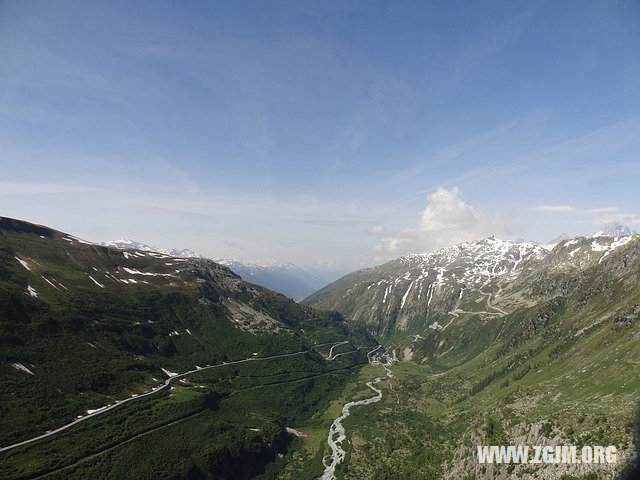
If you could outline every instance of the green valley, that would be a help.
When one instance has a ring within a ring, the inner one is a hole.
[[[534,245],[519,246],[493,239],[413,257],[351,274],[308,298],[311,304],[340,311],[317,310],[245,281],[225,267],[203,258],[180,258],[158,252],[100,246],[45,227],[5,218],[0,220],[1,406],[2,416],[0,470],[6,479],[160,478],[181,479],[437,479],[549,478],[556,479],[632,478],[638,451],[638,409],[640,341],[640,236],[616,238],[601,235],[564,241],[544,249]],[[617,450],[616,464],[479,464],[476,445],[613,445]],[[343,439],[328,432],[342,412]],[[329,469],[334,454],[328,434],[345,454]],[[344,405],[356,403],[345,416]],[[381,357],[392,373],[386,376]]]

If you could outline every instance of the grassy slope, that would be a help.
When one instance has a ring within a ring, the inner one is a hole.
[[[181,372],[199,365],[249,357],[299,351],[314,343],[351,338],[355,344],[372,343],[366,335],[352,334],[339,315],[297,305],[285,297],[247,283],[223,267],[201,260],[177,263],[173,259],[134,254],[78,242],[61,233],[20,222],[0,220],[0,446],[34,436],[72,420],[89,410],[149,389],[167,378],[160,368]],[[176,390],[128,404],[102,417],[89,420],[49,440],[0,454],[0,470],[5,478],[28,478],[38,471],[50,471],[154,428],[159,428],[100,455],[62,474],[85,478],[88,472],[114,472],[92,478],[132,478],[132,465],[137,465],[135,478],[158,478],[156,465],[171,465],[171,475],[186,475],[189,470],[204,472],[226,471],[226,476],[248,476],[244,459],[253,452],[257,469],[275,458],[276,445],[286,446],[289,440],[283,437],[282,423],[307,417],[340,391],[353,369],[367,360],[357,355],[328,365],[316,353],[253,367],[249,380],[240,381],[242,368],[225,369],[222,380],[215,375],[200,374],[202,388],[177,383]],[[267,433],[248,436],[241,425],[253,408],[258,412]],[[118,282],[112,275],[124,268],[164,274],[156,276],[127,275],[138,280],[136,284]],[[130,451],[134,445],[147,452],[145,463],[131,455],[131,462],[122,460],[123,451]],[[222,440],[210,440],[206,429],[226,432]],[[185,456],[183,446],[201,442],[202,447]],[[34,376],[10,366],[16,361],[28,367]],[[252,309],[238,320],[234,306]],[[261,384],[267,394],[257,395],[251,388]],[[128,475],[115,475],[114,462]],[[39,297],[28,295],[28,285],[35,289]],[[102,289],[89,278],[89,274],[106,287]],[[168,438],[183,438],[181,445]],[[275,321],[277,333],[267,323]],[[27,262],[29,271],[15,257]],[[250,326],[254,333],[238,327]]]
[[[276,454],[291,455],[297,448],[287,449],[294,437],[284,432],[284,426],[300,427],[307,424],[314,413],[327,407],[330,398],[336,396],[365,359],[355,356],[327,366],[316,354],[300,358],[276,360],[272,363],[253,363],[224,370],[206,371],[190,377],[186,383],[178,383],[171,391],[130,404],[74,428],[48,441],[22,447],[1,461],[0,467],[7,478],[31,478],[38,473],[53,472],[45,478],[102,478],[109,479],[132,478],[205,478],[205,472],[215,478],[245,478],[262,473],[263,478],[272,478],[285,464]],[[264,473],[264,466],[275,461]]]

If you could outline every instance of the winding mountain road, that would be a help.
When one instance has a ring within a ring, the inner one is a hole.
[[[458,318],[460,314],[479,314],[486,315],[501,316],[508,315],[508,312],[506,312],[500,308],[493,305],[491,302],[492,293],[484,292],[478,289],[478,293],[486,297],[486,303],[488,308],[495,310],[495,312],[483,311],[467,311],[457,308],[456,308],[448,313],[452,315],[456,318]]]
[[[169,387],[172,382],[179,380],[196,373],[211,369],[225,367],[244,363],[270,360],[295,356],[305,354],[311,352],[315,348],[324,345],[332,345],[330,352],[332,351],[333,347],[347,343],[349,341],[335,342],[314,345],[306,350],[291,353],[275,355],[264,357],[250,357],[245,359],[239,360],[201,367],[183,373],[170,376],[164,383],[159,386],[155,387],[149,392],[141,394],[117,401],[113,404],[101,408],[93,412],[83,416],[67,424],[38,436],[0,448],[0,453],[47,438],[70,428],[79,423],[106,413],[129,402],[153,395]]]
[[[503,315],[508,315],[508,312],[506,312],[500,308],[493,305],[492,305],[491,301],[492,293],[487,293],[480,291],[481,294],[487,297],[487,306],[492,309],[497,311],[498,312]]]
[[[347,340],[335,344],[329,349],[327,360],[331,360],[335,359],[338,354],[336,356],[332,356],[332,355],[334,348],[335,348],[342,345],[348,344],[350,342]]]

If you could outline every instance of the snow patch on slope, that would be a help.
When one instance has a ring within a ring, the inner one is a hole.
[[[16,369],[32,375],[34,375],[34,373],[22,364],[17,362],[13,362],[15,363],[10,363],[11,366]]]
[[[97,281],[91,276],[89,274],[89,278],[98,286],[102,288],[104,288],[104,285],[101,284]]]
[[[27,262],[23,260],[16,256],[14,258],[26,269],[29,271],[31,270]]]

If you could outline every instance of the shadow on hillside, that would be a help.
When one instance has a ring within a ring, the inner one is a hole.
[[[636,408],[635,418],[633,423],[634,425],[634,438],[635,456],[631,461],[627,463],[618,477],[617,480],[636,480],[640,479],[640,402]]]

